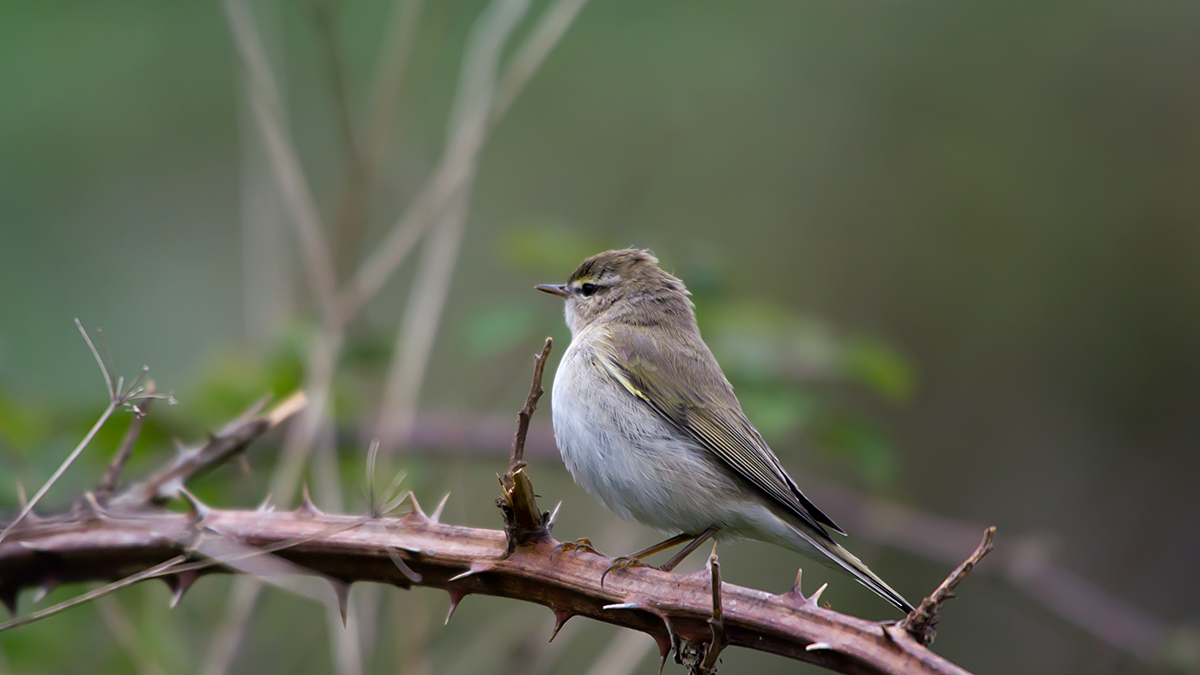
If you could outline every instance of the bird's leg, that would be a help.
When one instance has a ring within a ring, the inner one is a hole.
[[[701,545],[717,533],[720,528],[714,526],[710,526],[683,549],[666,563],[658,568],[664,571],[671,571],[689,555],[697,549]]]
[[[575,541],[567,541],[559,543],[553,550],[553,553],[560,553],[570,551],[581,551],[603,556],[603,553],[597,550],[588,538],[582,538]]]
[[[609,572],[619,569],[625,569],[638,566],[649,566],[642,562],[642,559],[668,549],[686,541],[692,542],[665,565],[657,568],[666,571],[670,571],[701,544],[716,533],[719,528],[710,527],[697,537],[683,533],[629,555],[616,558],[601,576],[601,585]]]

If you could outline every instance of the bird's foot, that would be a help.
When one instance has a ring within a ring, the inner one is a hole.
[[[572,551],[580,551],[590,553],[601,556],[605,555],[596,549],[588,538],[582,538],[575,541],[570,541],[562,542],[553,548],[553,553],[555,554]]]
[[[630,556],[622,556],[615,559],[602,574],[600,581],[602,587],[605,577],[611,572],[618,570],[625,570],[631,567],[652,567],[638,558]]]

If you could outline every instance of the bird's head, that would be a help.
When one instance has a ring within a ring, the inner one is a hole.
[[[535,286],[538,290],[562,297],[565,301],[566,320],[573,336],[596,321],[611,321],[646,326],[668,324],[679,321],[694,325],[693,307],[683,282],[659,268],[657,259],[647,251],[638,249],[622,249],[599,253],[584,260],[563,285],[546,284]]]

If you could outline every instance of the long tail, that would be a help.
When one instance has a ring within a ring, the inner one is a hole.
[[[842,546],[832,541],[818,542],[818,547],[836,564],[850,573],[858,581],[907,614],[913,611],[914,607],[903,597],[888,585],[855,556]]]
[[[905,613],[911,612],[914,608],[906,599],[889,586],[860,560],[846,549],[833,540],[823,529],[814,531],[807,523],[793,523],[786,524],[788,546],[809,556],[827,566],[844,570],[862,584]]]

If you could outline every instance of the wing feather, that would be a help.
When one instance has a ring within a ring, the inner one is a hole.
[[[697,335],[692,339],[671,341],[671,350],[661,347],[667,342],[656,327],[613,325],[596,342],[601,363],[607,374],[633,395],[646,403],[661,417],[681,432],[693,438],[736,471],[762,493],[787,509],[817,533],[826,534],[822,525],[842,534],[843,530],[804,496],[765,442],[744,415],[737,399],[711,353]]]

